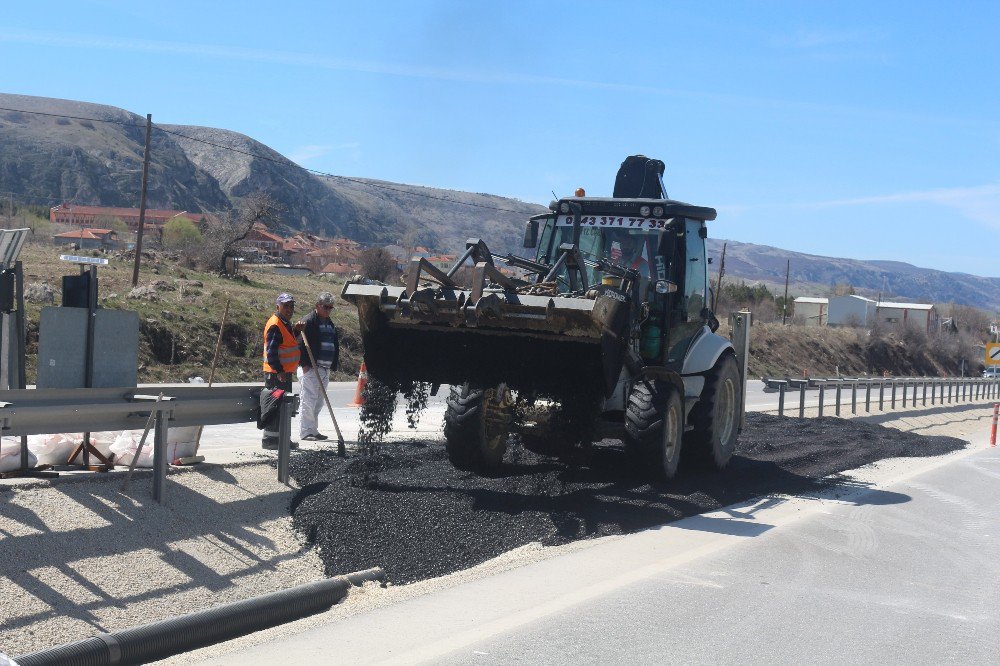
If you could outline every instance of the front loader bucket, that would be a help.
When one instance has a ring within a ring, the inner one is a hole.
[[[489,291],[475,301],[470,291],[445,288],[425,288],[408,295],[403,287],[347,283],[342,296],[357,306],[368,372],[374,378],[391,383],[418,381],[441,384],[494,386],[505,382],[511,389],[561,395],[591,388],[610,393],[620,373],[624,346],[621,341],[627,329],[629,314],[627,304],[605,294],[593,299],[518,294],[507,291]]]

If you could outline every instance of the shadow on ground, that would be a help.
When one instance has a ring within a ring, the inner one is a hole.
[[[341,459],[329,452],[306,452],[293,459],[292,472],[302,489],[292,503],[295,526],[318,548],[329,575],[380,565],[396,585],[437,576],[471,567],[527,543],[561,544],[581,539],[634,532],[758,497],[819,492],[838,480],[827,477],[886,457],[938,455],[964,447],[965,442],[954,438],[913,435],[862,421],[831,418],[806,420],[750,413],[730,466],[720,472],[686,468],[669,483],[652,483],[632,466],[619,445],[597,445],[566,462],[539,456],[518,446],[508,452],[507,465],[489,478],[457,470],[449,464],[442,444],[422,442],[382,443],[378,453],[378,473],[370,484],[354,476],[361,462],[355,458]],[[716,520],[704,522],[703,529],[752,535],[764,532],[768,526],[752,522],[753,516],[743,513],[734,521]],[[905,495],[875,491],[854,494],[855,502],[884,504],[908,501]]]

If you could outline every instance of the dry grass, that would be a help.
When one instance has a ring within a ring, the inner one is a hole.
[[[128,298],[131,288],[132,262],[101,254],[109,260],[109,265],[98,268],[100,306],[104,308],[136,311],[140,318],[139,382],[180,381],[197,374],[207,379],[219,331],[219,325],[227,300],[230,305],[216,377],[216,381],[255,381],[261,377],[262,325],[274,309],[274,299],[279,292],[288,291],[299,298],[299,316],[307,314],[314,296],[325,289],[338,295],[343,284],[324,277],[281,276],[264,267],[249,267],[242,279],[227,279],[212,273],[182,267],[180,262],[159,255],[142,263],[139,287],[162,281],[169,288],[157,291],[152,300]],[[76,274],[77,266],[57,259],[64,250],[51,245],[26,245],[20,257],[24,267],[26,285],[46,283],[56,292],[56,306],[61,301],[61,276]],[[361,358],[356,309],[340,302],[333,313],[334,321],[343,332],[340,379],[356,377]],[[27,302],[29,383],[33,382],[39,315],[43,304]]]

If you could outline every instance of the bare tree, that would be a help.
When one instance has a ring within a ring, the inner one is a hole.
[[[251,233],[255,225],[259,223],[270,226],[277,221],[281,207],[265,192],[257,191],[242,199],[236,210],[230,212],[207,224],[203,234],[204,241],[200,253],[201,263],[207,266],[216,266],[222,275],[229,273],[226,259],[238,257],[241,253],[244,242]]]
[[[397,270],[396,262],[393,256],[384,248],[379,247],[366,250],[360,255],[360,261],[362,272],[366,277],[386,283],[389,279]]]

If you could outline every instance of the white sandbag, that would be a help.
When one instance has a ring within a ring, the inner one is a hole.
[[[90,433],[90,442],[100,453],[106,457],[110,456],[111,452],[110,448],[120,433],[120,431],[104,431],[102,432],[94,432]],[[82,442],[82,434],[80,438]]]
[[[133,431],[128,430],[120,432],[110,447],[110,452],[115,455],[116,464],[125,465],[131,465],[136,452],[142,435],[142,431]],[[150,431],[136,465],[138,467],[152,467],[153,461],[153,432]]]
[[[196,455],[197,450],[196,441],[198,426],[188,427],[168,428],[166,453],[167,462],[171,463],[179,458]],[[131,465],[136,452],[142,435],[142,431],[122,431],[116,438],[110,447],[110,451],[115,454],[115,464],[126,465]],[[148,434],[141,453],[136,463],[136,467],[153,467],[154,432],[151,430]]]
[[[103,432],[94,432],[90,433],[90,444],[103,456],[114,462],[111,458],[111,454],[110,447],[119,433],[116,431],[105,431]],[[82,443],[83,439],[83,433],[75,433],[69,434],[65,433],[61,436],[72,440],[74,447]],[[73,459],[69,464],[83,466],[83,454],[81,450]],[[91,465],[102,463],[92,453],[89,457]]]
[[[21,447],[20,438],[3,438],[0,442],[0,472],[6,472],[21,469]],[[37,464],[37,458],[29,449],[28,456],[28,468],[34,468]]]
[[[28,448],[37,458],[38,464],[61,465],[67,464],[68,458],[81,439],[81,435],[63,434],[28,435]]]
[[[197,438],[199,427],[197,426],[168,428],[168,461],[172,462],[179,458],[193,456],[197,454]]]

